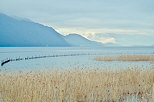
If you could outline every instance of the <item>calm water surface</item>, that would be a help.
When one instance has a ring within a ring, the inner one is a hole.
[[[84,55],[74,56],[69,56],[55,57],[36,59],[26,60],[10,62],[4,65],[5,66],[0,66],[0,69],[3,70],[32,70],[53,69],[57,68],[62,69],[81,68],[107,68],[109,69],[126,68],[134,66],[139,67],[143,67],[145,68],[150,66],[154,66],[154,63],[152,62],[143,62],[145,61],[137,62],[127,62],[113,61],[109,62],[105,61],[95,61],[94,58],[95,56],[106,55],[110,55],[129,54],[153,54],[154,52],[154,47],[0,47],[0,60],[4,60],[8,58],[17,58],[21,57],[22,58],[34,56],[61,55],[79,54],[83,54]]]

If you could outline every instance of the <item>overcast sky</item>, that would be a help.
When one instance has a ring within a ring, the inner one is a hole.
[[[26,18],[39,23],[50,26],[57,30],[60,33],[65,35],[71,33],[78,33],[92,40],[99,41],[105,43],[113,43],[123,45],[150,45],[154,44],[154,0],[0,0],[0,12],[13,16],[19,17]]]

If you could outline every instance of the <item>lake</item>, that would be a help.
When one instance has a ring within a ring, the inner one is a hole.
[[[101,68],[108,69],[127,68],[133,66],[141,66],[145,68],[151,66],[153,66],[154,64],[153,62],[146,62],[142,61],[138,62],[131,62],[111,61],[112,62],[104,61],[96,61],[95,62],[94,57],[98,56],[109,55],[130,54],[153,54],[154,52],[154,47],[0,47],[0,59],[1,61],[6,59],[9,58],[15,59],[16,58],[22,58],[35,56],[39,56],[64,55],[69,55],[67,56],[52,57],[33,59],[27,60],[15,61],[7,63],[3,66],[0,66],[0,69],[3,70],[10,70],[8,71],[15,70],[35,70],[54,69],[63,69],[82,68]],[[69,56],[72,55],[75,54],[75,56]]]

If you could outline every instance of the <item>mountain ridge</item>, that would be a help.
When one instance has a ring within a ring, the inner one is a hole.
[[[4,14],[0,13],[0,46],[70,46],[65,40],[64,38],[63,40],[63,35],[62,35],[57,32],[51,27],[45,26],[41,24],[30,21],[21,20],[10,17]]]
[[[86,38],[78,34],[70,34],[66,36],[64,36],[59,33],[54,29],[51,27],[46,26],[32,21],[30,20],[26,20],[21,18],[17,18],[11,17],[2,13],[0,13],[0,47],[34,47],[49,46],[54,47],[63,46],[61,47],[70,46],[100,46],[103,44],[101,43],[89,40]]]
[[[78,34],[72,33],[70,34],[69,34],[65,36],[64,37],[65,40],[69,43],[71,44],[69,45],[76,46],[102,46],[103,44],[99,42],[89,40],[86,38]]]

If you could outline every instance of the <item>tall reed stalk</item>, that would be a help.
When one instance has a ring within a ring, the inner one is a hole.
[[[57,70],[50,71],[30,72],[16,72],[12,73],[4,72],[0,72],[0,102],[118,102],[116,101],[123,102],[137,102],[133,100],[131,101],[130,101],[134,96],[136,100],[145,101],[143,100],[148,100],[149,102],[153,102],[152,99],[152,93],[154,94],[152,90],[154,90],[154,68],[149,68],[142,70],[139,68],[128,68],[130,69],[117,70],[117,71],[97,69],[98,70],[78,70],[80,69],[63,71]]]

